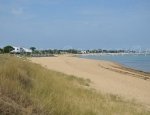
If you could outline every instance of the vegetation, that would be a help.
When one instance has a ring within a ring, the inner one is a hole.
[[[1,47],[0,49],[0,53],[3,53],[3,49]]]
[[[4,53],[9,53],[13,50],[15,49],[11,46],[9,44],[7,47],[6,45],[3,49]]]
[[[5,115],[28,115],[32,114],[45,115],[149,115],[150,113],[141,106],[136,104],[132,102],[123,101],[120,97],[112,95],[105,95],[97,92],[89,88],[90,80],[85,80],[74,76],[70,76],[43,68],[39,65],[31,63],[25,59],[22,59],[10,56],[0,56],[0,114]]]
[[[30,48],[32,51],[33,52],[37,49],[34,47],[30,47]]]
[[[63,50],[59,49],[49,49],[47,50],[35,50],[37,51],[33,53],[38,54],[64,54],[68,53],[75,54],[82,54],[82,50],[72,49]],[[121,50],[108,50],[96,49],[94,50],[85,50],[86,53],[124,53],[127,51]]]
[[[86,50],[69,49],[64,49],[66,50],[60,49],[55,49],[41,50],[36,49],[36,47],[30,47],[31,51],[32,49],[32,54],[36,55],[36,54],[40,55],[53,54],[69,54],[67,53],[72,54],[82,54],[83,52],[85,53],[89,53],[87,54],[92,53],[136,53],[135,51],[129,50],[108,50],[100,49]],[[11,52],[14,48],[12,46],[8,45],[9,46],[6,46],[2,49],[0,49],[0,53],[10,53],[10,50]],[[21,55],[26,55],[26,54],[25,52],[21,52]],[[27,56],[29,56],[28,54]]]

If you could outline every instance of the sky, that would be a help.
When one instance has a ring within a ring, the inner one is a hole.
[[[150,0],[0,0],[0,47],[2,47],[9,44],[14,46],[29,47],[33,46],[42,49],[56,48],[61,49],[73,48],[80,49],[117,49],[134,48],[132,49],[141,48],[150,48]]]

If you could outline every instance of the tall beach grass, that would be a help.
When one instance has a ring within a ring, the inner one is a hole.
[[[74,76],[65,75],[65,74],[45,69],[39,65],[30,62],[26,59],[21,58],[21,59],[14,56],[6,56],[1,55],[0,58],[0,114],[5,115],[30,115],[34,114],[41,115],[149,115],[150,112],[142,106],[129,101],[125,101],[119,97],[114,95],[102,94],[94,90],[90,89],[90,80],[85,80],[81,78],[78,78]]]

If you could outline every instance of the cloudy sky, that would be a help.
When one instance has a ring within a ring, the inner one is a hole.
[[[150,48],[150,0],[0,0],[0,47],[4,46],[8,44],[19,46],[27,47],[34,46],[38,48],[77,48],[81,49],[104,48],[110,49],[127,48]]]

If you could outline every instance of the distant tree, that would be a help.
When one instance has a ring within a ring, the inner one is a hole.
[[[30,48],[33,52],[37,49],[35,47],[30,47]]]
[[[98,49],[98,53],[102,53],[102,49]]]
[[[40,54],[42,52],[38,50],[34,50],[34,52],[32,53],[36,54]]]
[[[9,53],[13,50],[15,49],[11,46],[9,44],[7,47],[6,45],[3,49],[4,53]]]
[[[54,49],[53,52],[55,54],[59,54],[59,50],[58,49]]]
[[[48,52],[48,53],[53,54],[54,53],[53,50],[49,49]]]
[[[75,49],[68,49],[67,51],[68,53],[77,54],[79,52]]]
[[[0,49],[0,53],[3,53],[3,49],[1,47]]]

